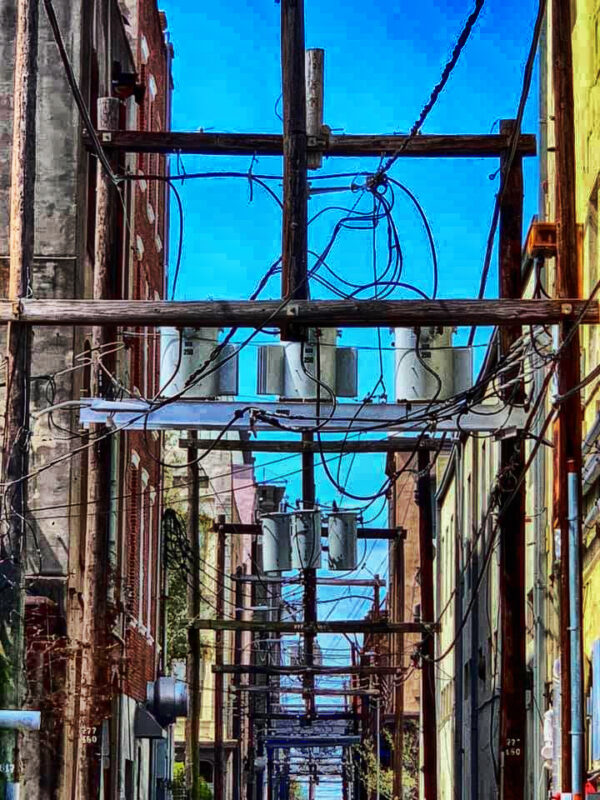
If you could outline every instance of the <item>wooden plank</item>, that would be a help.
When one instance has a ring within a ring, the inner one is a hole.
[[[40,325],[102,325],[228,327],[233,325],[253,328],[282,325],[291,322],[308,326],[335,326],[347,328],[392,327],[408,327],[422,325],[465,326],[469,325],[500,326],[514,325],[517,319],[521,325],[554,324],[576,320],[583,311],[582,324],[596,324],[600,321],[598,301],[585,302],[581,300],[533,300],[529,299],[499,300],[452,299],[446,300],[318,300],[296,301],[281,309],[280,301],[194,301],[190,302],[107,300],[41,300],[23,299],[17,303],[0,299],[0,324],[17,321]]]
[[[508,137],[500,135],[421,135],[406,141],[407,137],[402,135],[352,135],[330,136],[308,147],[308,152],[321,152],[327,156],[368,157],[389,156],[398,152],[401,158],[413,157],[424,158],[440,157],[479,158],[500,157],[509,145]],[[105,149],[109,151],[153,153],[174,153],[208,155],[242,155],[283,156],[283,137],[279,134],[192,132],[154,132],[124,131],[116,133],[100,131],[99,136]],[[536,152],[536,137],[532,134],[522,134],[516,151],[522,156],[534,156]],[[91,140],[87,135],[83,137],[87,146],[91,148]]]

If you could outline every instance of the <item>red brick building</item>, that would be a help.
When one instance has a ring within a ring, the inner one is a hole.
[[[97,431],[82,431],[73,402],[90,395],[93,386],[92,329],[47,328],[33,330],[32,412],[58,407],[56,411],[33,418],[30,463],[36,476],[29,481],[26,628],[28,704],[42,711],[42,731],[24,738],[22,787],[28,800],[79,800],[114,799],[159,800],[166,796],[170,753],[167,724],[157,725],[152,739],[142,724],[148,684],[163,674],[163,545],[161,537],[162,488],[161,437],[153,433],[119,433],[94,442]],[[31,278],[31,295],[40,298],[91,298],[96,247],[96,201],[99,182],[98,161],[85,142],[82,125],[47,17],[39,11],[35,255]],[[53,0],[57,21],[82,95],[95,125],[99,100],[112,97],[118,105],[119,128],[134,130],[165,130],[170,126],[171,63],[173,55],[165,18],[154,0]],[[156,300],[165,297],[168,231],[168,183],[151,177],[167,175],[166,157],[127,155],[113,165],[116,173],[133,177],[114,188],[109,297]],[[157,330],[114,328],[100,358],[105,367],[100,394],[151,397],[159,391],[159,341]],[[6,1],[0,33],[0,237],[0,280],[5,280],[8,260],[8,193],[10,178],[16,0]]]

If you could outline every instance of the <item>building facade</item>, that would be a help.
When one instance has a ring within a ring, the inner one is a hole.
[[[499,544],[492,539],[500,471],[500,444],[492,438],[469,438],[456,443],[449,462],[438,469],[436,545],[437,594],[436,609],[440,622],[439,653],[453,642],[452,649],[439,664],[437,713],[440,796],[457,799],[498,798],[502,763],[499,738],[499,669],[502,646],[499,621]],[[561,788],[560,726],[561,722],[559,586],[561,554],[556,512],[556,481],[558,465],[554,463],[552,446],[537,448],[526,475],[525,584],[527,684],[526,795],[536,800],[559,795]],[[597,219],[600,166],[600,82],[600,4],[595,0],[571,2],[576,170],[576,211],[579,234],[580,283],[583,298],[597,295],[599,274],[598,229]],[[580,392],[583,421],[583,639],[586,736],[585,765],[588,791],[597,790],[600,761],[600,463],[597,448],[600,423],[597,379],[587,381]],[[553,92],[552,13],[547,11],[540,52],[540,221],[552,223],[556,220],[556,182]],[[554,297],[556,277],[554,258],[529,259],[524,242],[525,297],[543,291]],[[582,380],[591,374],[599,363],[598,325],[581,327],[580,338]],[[558,391],[553,384],[533,423],[532,438],[526,445],[526,461],[533,454],[535,439]],[[540,391],[548,368],[533,368],[534,356],[529,363],[532,392]],[[541,348],[550,346],[540,330],[534,331]],[[545,438],[551,445],[556,443],[557,431],[550,429]],[[469,622],[460,629],[456,624],[468,614]]]
[[[93,391],[93,369],[102,370],[101,394],[129,393],[153,397],[158,391],[158,338],[148,331],[113,329],[100,353],[92,353],[92,329],[59,327],[34,329],[31,371],[31,479],[28,484],[26,607],[27,703],[42,711],[42,731],[25,738],[22,756],[24,790],[28,798],[165,798],[169,779],[167,735],[154,739],[139,736],[136,721],[147,700],[147,684],[165,673],[162,661],[161,598],[162,572],[160,530],[162,477],[160,436],[124,432],[107,437],[108,445],[93,440],[100,432],[80,429],[76,404]],[[96,200],[100,176],[97,157],[90,152],[51,27],[40,6],[38,47],[35,215],[35,256],[30,279],[32,296],[39,298],[91,298],[97,246]],[[71,67],[95,126],[99,99],[112,98],[118,109],[118,128],[162,131],[170,126],[171,58],[166,21],[153,0],[74,2],[56,0],[53,5]],[[109,297],[151,300],[164,297],[167,255],[168,193],[163,181],[145,181],[145,173],[166,174],[165,158],[133,156],[114,163],[114,172],[136,176],[113,190],[115,218],[111,228]],[[10,167],[16,2],[5,2],[2,9],[0,87],[0,264],[6,281],[8,256]]]

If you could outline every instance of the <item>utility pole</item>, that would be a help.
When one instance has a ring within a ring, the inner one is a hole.
[[[105,629],[107,592],[106,551],[108,536],[111,457],[111,440],[104,436],[106,428],[101,425],[93,425],[90,430],[91,444],[88,451],[88,468],[85,561],[83,580],[82,661],[82,707],[87,718],[86,725],[93,727],[110,712],[101,707],[98,700],[103,694],[101,687],[107,679],[106,650],[101,638]],[[111,299],[111,269],[114,258],[115,206],[117,189],[99,160],[97,164],[93,282],[93,299],[97,301]],[[103,350],[110,339],[110,327],[95,325],[92,329],[92,396],[104,397],[107,379],[102,367]],[[99,787],[101,764],[93,747],[87,747],[84,757],[80,755],[78,738],[76,757],[83,767],[79,771],[79,789],[83,796],[95,787]],[[104,130],[118,130],[120,101],[112,97],[99,98],[97,106],[98,125]]]
[[[312,568],[303,569],[304,593],[303,597],[304,609],[304,620],[305,624],[317,623],[317,592],[316,569]],[[312,452],[302,452],[302,501],[305,509],[313,509],[315,505],[315,491],[314,456]],[[303,680],[303,685],[307,692],[305,699],[308,720],[312,720],[316,715],[315,695],[313,691],[314,687],[314,673],[308,673]],[[307,668],[314,667],[314,650],[315,634],[307,631],[304,636],[304,658]],[[303,441],[309,442],[313,440],[313,433],[302,433]]]
[[[575,186],[575,150],[571,8],[570,0],[552,0],[552,39],[556,184],[555,202],[557,229],[556,292],[558,298],[581,297],[578,259]],[[569,551],[568,482],[567,464],[569,464],[578,495],[577,502],[581,508],[581,437],[582,419],[580,393],[574,391],[560,406],[557,426],[558,440],[555,450],[554,473],[558,482],[554,514],[556,526],[560,531],[561,550],[560,569],[560,653],[561,675],[561,783],[563,792],[572,792],[571,758],[571,674],[569,584]],[[580,337],[572,324],[560,325],[560,346],[567,341],[558,363],[558,393],[565,396],[580,383]],[[581,549],[581,523],[577,520],[577,538]]]
[[[418,456],[417,496],[419,511],[419,540],[421,609],[422,619],[434,619],[434,591],[433,568],[434,557],[433,546],[433,504],[429,451],[420,449]],[[435,640],[433,632],[428,632],[423,639],[423,651],[421,701],[423,733],[423,754],[424,796],[429,800],[437,800],[438,793],[437,784],[437,734],[435,668]]]
[[[225,800],[224,723],[224,674],[217,672],[214,678],[214,705],[215,727],[214,750],[214,800]],[[225,604],[225,586],[224,582],[225,570],[225,550],[226,540],[223,528],[225,517],[220,515],[217,530],[217,578],[216,611],[218,619],[223,619]],[[225,631],[217,630],[215,634],[215,664],[217,668],[223,666],[223,656]]]
[[[199,795],[200,788],[199,753],[201,706],[201,648],[200,631],[191,625],[188,629],[190,684],[190,709],[188,762],[191,768],[187,784],[191,786],[193,798]],[[197,452],[193,449],[189,449],[188,454],[188,535],[192,558],[191,584],[188,589],[189,616],[193,619],[198,619],[201,612],[201,592],[199,524],[200,473]],[[197,432],[191,432],[192,441],[197,438]]]
[[[31,328],[17,321],[9,322],[7,334],[7,376],[2,463],[2,478],[5,493],[4,506],[6,510],[1,547],[0,572],[3,593],[0,608],[0,642],[3,651],[0,687],[0,708],[9,710],[22,708],[25,688],[25,645],[24,638],[27,490],[29,435],[29,384],[31,349]],[[17,19],[10,202],[9,281],[9,297],[14,306],[28,294],[34,255],[34,209],[35,187],[38,14],[38,0],[19,0],[17,4]],[[13,730],[0,730],[0,786],[7,798],[18,797],[20,774],[19,734]]]
[[[282,296],[300,300],[309,299],[307,263],[307,227],[308,205],[307,162],[307,126],[304,15],[304,0],[281,0],[281,53],[282,75],[284,180],[283,187],[282,272]],[[315,501],[314,472],[314,456],[312,452],[302,452],[302,501],[305,509],[313,509]],[[304,623],[317,622],[316,591],[316,569],[303,569],[304,595]],[[308,720],[315,716],[315,694],[309,690],[314,688],[314,675],[306,675],[303,681]],[[304,637],[305,663],[310,667],[314,662],[314,634],[307,632]],[[289,327],[282,331],[282,338],[305,339],[305,333]],[[312,433],[305,433],[302,442],[313,442]],[[312,781],[309,787],[309,796],[312,789]]]
[[[400,679],[396,679],[394,688],[395,700],[394,704],[395,718],[393,758],[394,760],[393,797],[398,800],[402,799],[403,789],[404,725],[404,678],[402,670]],[[390,576],[390,583],[396,590],[395,594],[396,610],[394,621],[403,622],[405,618],[405,571],[404,548],[406,537],[406,531],[400,531],[391,546],[393,578]],[[404,668],[404,635],[400,633],[394,637],[397,663]],[[395,502],[392,511],[395,519]]]
[[[525,608],[525,482],[515,489],[515,480],[523,471],[525,462],[523,440],[519,435],[502,439],[500,446],[501,472],[503,479],[501,486],[502,509],[499,515],[500,545],[500,600],[501,684],[499,729],[500,733],[500,797],[512,800],[523,800],[525,789],[526,711]],[[522,294],[521,260],[522,239],[523,180],[521,158],[517,155],[510,165],[508,153],[501,158],[502,192],[499,225],[499,294],[501,298],[520,298]],[[521,335],[521,326],[502,328],[500,333],[501,353],[506,356],[512,345]],[[519,382],[503,390],[504,400],[510,404],[523,403],[523,384]],[[502,120],[500,132],[510,137],[516,123],[511,120]],[[519,376],[519,367],[508,372],[506,380],[512,381]],[[512,496],[509,503],[503,500]]]
[[[308,209],[307,155],[305,59],[304,0],[281,0],[281,45],[284,173],[283,188],[282,265],[282,296],[300,300],[308,299],[309,295],[307,268],[307,231]],[[282,334],[282,338],[303,339],[305,333],[288,327]]]
[[[233,792],[233,800],[242,800],[242,765],[241,742],[243,728],[242,719],[242,694],[238,691],[234,698],[233,713],[233,738],[236,743],[233,774],[234,783]],[[235,620],[242,620],[243,616],[244,594],[244,584],[238,580],[235,584],[234,592],[235,602]],[[242,632],[237,630],[234,635],[234,664],[241,668],[243,651]],[[235,687],[239,687],[241,680],[239,675],[234,677],[232,682]],[[238,577],[242,575],[243,569],[238,566],[237,573]]]

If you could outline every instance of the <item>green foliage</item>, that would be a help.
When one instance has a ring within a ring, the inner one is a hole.
[[[289,796],[290,800],[304,800],[305,795],[300,784],[297,781],[293,780],[290,783],[290,789]]]
[[[186,786],[186,768],[184,762],[175,762],[173,770],[172,788],[176,790],[185,790]],[[213,794],[208,783],[200,776],[198,789],[195,795],[190,792],[190,800],[212,800]]]
[[[365,789],[367,796],[373,796],[376,790],[378,771],[378,761],[374,742],[370,740],[354,748],[359,756],[358,763],[359,778]],[[379,772],[379,777],[380,797],[388,800],[392,800],[393,796],[393,771],[384,767],[380,767]]]
[[[402,800],[417,800],[419,783],[419,739],[418,726],[407,722],[404,731],[402,789]],[[354,749],[358,757],[358,768],[359,778],[366,791],[367,796],[374,794],[377,781],[377,759],[374,741],[368,741]],[[380,787],[380,796],[385,800],[400,800],[393,795],[393,770],[381,767],[379,775]],[[382,735],[391,753],[394,753],[393,738],[388,730],[383,730]]]
[[[182,762],[175,762],[173,766],[173,774],[172,787],[176,789],[180,789],[185,788],[185,764]]]
[[[169,660],[185,660],[188,652],[188,639],[187,635],[188,621],[187,596],[187,585],[180,570],[176,568],[168,570],[168,590],[169,594],[167,605],[167,652]]]

